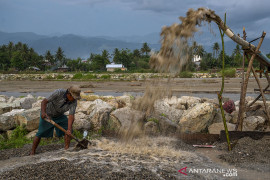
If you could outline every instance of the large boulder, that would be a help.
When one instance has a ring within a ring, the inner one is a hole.
[[[37,101],[33,96],[29,94],[28,96],[23,98],[17,99],[13,102],[19,102],[22,109],[30,109],[32,108],[32,104],[36,102]]]
[[[38,100],[32,104],[32,108],[40,108],[41,110],[41,102],[44,100]]]
[[[8,98],[8,97],[4,95],[0,95],[0,102],[5,103],[7,102]]]
[[[35,108],[23,111],[22,113],[16,115],[16,124],[21,126],[25,126],[26,130],[28,131],[32,131],[38,129],[40,116],[40,108],[36,107],[38,108]]]
[[[159,134],[159,128],[157,123],[153,121],[148,121],[144,126],[144,133],[147,135],[154,136]]]
[[[213,120],[213,123],[218,123],[223,122],[222,114],[220,109],[217,109]],[[233,117],[232,114],[230,114],[224,111],[224,115],[225,115],[226,122],[230,122],[231,121]]]
[[[33,139],[36,135],[36,134],[38,131],[38,129],[37,129],[33,131],[32,131],[25,136],[25,137],[29,139]]]
[[[256,129],[260,127],[259,126],[263,125],[265,121],[265,118],[264,118],[260,116],[252,116],[245,118],[243,122],[243,131],[251,131],[258,130]]]
[[[131,105],[131,101],[133,97],[134,96],[128,95],[122,95],[124,96],[119,96],[115,98],[118,102],[122,102],[121,103],[126,105],[129,106]]]
[[[106,127],[105,126],[107,125],[109,118],[109,116],[111,112],[113,109],[114,108],[107,103],[99,99],[98,99],[96,100],[95,100],[89,110],[89,112],[91,112],[89,116],[90,120],[90,122],[92,126],[91,128],[96,131]]]
[[[91,101],[78,101],[77,105],[76,112],[81,112],[85,114],[90,114],[90,111],[91,107],[95,105],[95,103]]]
[[[193,133],[200,132],[204,130],[211,124],[212,124],[215,113],[214,105],[209,103],[201,103],[203,104],[198,104],[191,108],[182,115],[182,118],[181,118],[179,123],[181,132],[186,133]]]
[[[185,106],[186,108],[187,109],[193,106],[198,103],[201,103],[201,99],[197,97],[189,96],[182,96],[182,97],[178,99],[178,103]]]
[[[9,130],[15,128],[16,124],[16,115],[24,111],[24,109],[15,109],[10,112],[5,113],[1,115],[0,116],[0,131],[4,131]]]
[[[75,118],[73,125],[73,128],[76,130],[89,130],[90,128],[90,124],[89,117],[85,114],[81,112],[77,112],[79,113],[76,113]]]
[[[20,103],[0,103],[0,115],[11,111],[14,109],[19,109],[20,107]]]
[[[224,126],[223,122],[219,122],[221,123],[215,123],[209,126],[208,129],[209,134],[220,134],[220,131],[223,130],[224,130]],[[234,131],[235,129],[236,124],[235,126],[235,124],[227,123],[226,122],[228,130],[229,131]]]
[[[131,126],[139,125],[137,124],[142,124],[145,118],[145,113],[143,112],[132,109],[129,107],[125,107],[116,110],[112,112],[110,116],[110,120],[114,122],[116,124],[116,128],[119,128],[127,130],[128,129],[133,127]]]
[[[12,96],[8,99],[7,103],[13,103],[13,102],[16,98],[13,96]]]
[[[178,131],[179,127],[178,125],[167,118],[163,116],[159,116],[158,118],[158,122],[160,133],[165,136],[169,136],[174,134]]]
[[[166,117],[170,120],[176,123],[180,122],[179,121],[182,116],[183,112],[183,110],[179,109],[174,108],[176,107],[171,107],[169,103],[167,102],[169,101],[159,100],[155,102],[154,106],[154,110],[155,114],[161,115]]]

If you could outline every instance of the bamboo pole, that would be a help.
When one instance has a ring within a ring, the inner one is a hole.
[[[266,79],[267,77],[268,84],[270,87],[270,79],[268,73],[268,71],[265,72]]]
[[[244,87],[245,71],[245,58],[246,54],[244,50],[243,52],[242,69],[242,75],[241,92],[240,98],[239,109],[238,119],[237,121],[238,123],[236,124],[241,124],[239,123],[243,122],[244,115],[245,109],[245,99],[244,90],[243,92]],[[243,39],[246,40],[246,34],[245,27],[243,27]],[[236,126],[236,131],[238,127],[239,126]],[[241,129],[242,131],[242,128]]]
[[[248,107],[251,107],[262,95],[261,93],[253,102],[248,105]],[[269,84],[263,91],[264,92],[269,88]]]
[[[224,127],[226,135],[227,142],[228,146],[228,150],[231,151],[231,145],[230,141],[229,134],[226,122],[226,120],[223,107],[222,104],[222,96],[224,88],[224,77],[225,61],[225,55],[224,40],[224,36],[225,32],[219,27],[220,35],[221,35],[222,45],[222,84],[220,92],[218,94],[218,98],[221,111]],[[225,25],[226,23],[226,12],[225,14]]]
[[[262,34],[262,36],[258,45],[256,48],[255,52],[252,55],[249,62],[246,74],[245,80],[243,86],[242,92],[242,96],[244,97],[242,100],[242,107],[241,107],[243,111],[240,114],[240,108],[239,110],[239,114],[240,118],[237,119],[239,120],[237,126],[238,127],[236,127],[238,131],[242,131],[243,123],[243,114],[245,109],[244,107],[245,105],[243,101],[245,101],[246,94],[248,83],[253,62],[257,54],[258,53],[263,41],[266,34],[264,31]]]
[[[253,65],[251,68],[255,78],[259,87],[263,101],[265,109],[266,114],[268,119],[267,118],[267,123],[270,119],[268,108],[266,103],[266,99],[264,95],[264,92],[262,88],[261,84],[257,75],[253,67]]]

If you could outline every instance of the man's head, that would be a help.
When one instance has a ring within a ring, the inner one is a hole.
[[[81,99],[80,92],[81,94],[81,91],[79,87],[80,86],[73,85],[69,87],[68,90],[68,94],[69,92],[72,97],[73,98],[77,100]],[[71,99],[69,98],[69,100],[73,100]]]

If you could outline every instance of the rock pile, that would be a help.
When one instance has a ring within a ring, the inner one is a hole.
[[[140,133],[150,135],[173,135],[178,132],[185,133],[194,133],[207,132],[211,134],[219,134],[220,130],[224,129],[221,115],[217,100],[187,96],[167,98],[157,100],[154,105],[154,111],[150,114],[132,109],[132,101],[135,99],[131,96],[125,95],[118,97],[109,97],[101,96],[91,101],[84,98],[79,102],[76,111],[75,119],[73,128],[77,130],[84,130],[96,132],[101,132],[104,130],[109,130],[116,133],[121,132],[131,132],[134,128],[139,128]],[[26,137],[32,137],[38,128],[41,102],[44,97],[33,97],[30,93],[27,97],[17,98],[0,95],[0,127],[1,137],[7,137],[7,134],[17,126],[24,126],[27,131],[33,134]],[[262,125],[266,121],[266,116],[260,102],[258,102],[246,114],[243,127],[247,131],[262,130]],[[225,113],[229,130],[234,130],[237,119],[239,109],[238,102],[235,102],[235,110],[231,114]],[[248,100],[254,100],[249,97]]]

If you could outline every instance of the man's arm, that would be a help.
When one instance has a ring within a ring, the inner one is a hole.
[[[41,102],[41,116],[44,120],[45,117],[48,118],[48,116],[46,112],[46,109],[48,101],[46,98]]]
[[[73,115],[69,115],[68,118],[68,127],[67,134],[70,135],[71,135],[72,130],[72,126],[74,121],[75,116]]]

